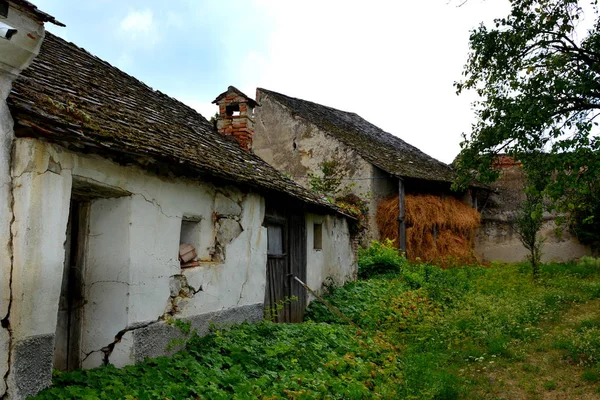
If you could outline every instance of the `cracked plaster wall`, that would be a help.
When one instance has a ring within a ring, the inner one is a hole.
[[[64,245],[66,234],[71,186],[71,170],[60,167],[60,162],[47,153],[19,146],[19,140],[15,140],[12,164],[13,208],[14,219],[11,225],[12,241],[12,299],[10,311],[10,322],[13,354],[10,360],[10,372],[8,377],[9,393],[11,398],[21,398],[50,383],[52,360],[52,351],[35,351],[35,360],[23,368],[25,357],[32,357],[25,343],[43,344],[53,343],[64,262]],[[22,382],[32,382],[24,387]]]
[[[11,169],[12,149],[14,139],[13,120],[6,103],[6,99],[10,92],[13,81],[22,70],[28,67],[39,50],[45,33],[44,26],[15,8],[11,6],[8,23],[19,26],[20,35],[13,38],[14,47],[7,43],[3,43],[3,50],[0,54],[0,318],[3,322],[0,331],[0,398],[4,398],[6,394],[15,399],[25,395],[19,394],[17,389],[11,389],[11,393],[7,393],[7,386],[10,358],[15,346],[11,339],[12,333],[11,314],[11,287],[13,264],[11,224],[13,220],[13,186],[10,173]],[[29,51],[17,48],[25,42],[31,47]],[[23,31],[29,34],[24,36]]]
[[[83,313],[82,356],[84,368],[96,367],[107,361],[120,366],[131,364],[136,360],[135,331],[160,322],[168,314],[171,301],[170,279],[176,275],[184,275],[190,286],[198,289],[174,315],[178,318],[191,318],[243,306],[254,307],[264,300],[266,253],[266,228],[262,227],[264,215],[264,200],[259,194],[242,192],[236,188],[179,179],[161,179],[135,167],[124,167],[97,156],[77,154],[40,140],[27,138],[15,140],[15,154],[18,190],[15,194],[16,203],[21,204],[17,211],[15,253],[21,272],[14,284],[18,296],[15,318],[19,340],[27,340],[36,335],[54,335],[64,258],[64,245],[72,181],[75,188],[83,182],[88,186],[95,184],[129,196],[91,200],[89,210],[89,232],[84,274],[86,304]],[[196,245],[201,262],[199,267],[181,269],[178,260],[179,239],[182,219],[192,217],[200,224]],[[215,258],[215,247],[224,247],[225,260]],[[42,374],[49,378],[51,372],[48,367]],[[49,165],[60,171],[47,171]],[[159,353],[165,349],[153,349]]]
[[[307,250],[307,285],[318,293],[322,293],[328,284],[342,285],[346,282],[356,279],[357,267],[356,253],[354,250],[347,220],[342,217],[328,215],[306,214]],[[314,239],[314,224],[322,224],[322,250],[313,249]],[[309,294],[308,302],[314,300],[313,296]]]
[[[14,136],[13,129],[13,121],[5,101],[10,91],[12,81],[14,77],[0,72],[0,319],[4,319],[8,314],[10,299],[10,280],[12,257],[10,246],[11,240],[10,227],[12,219],[12,197],[10,173],[10,155]],[[10,335],[8,329],[0,326],[0,378],[0,396],[5,393],[6,389],[4,378],[8,369],[8,361],[10,342]]]
[[[369,225],[368,234],[364,237],[365,242],[380,238],[375,220],[378,196],[370,196],[381,188],[370,178],[377,176],[378,169],[362,158],[358,153],[313,124],[299,117],[293,116],[290,111],[267,95],[263,95],[260,100],[261,106],[255,109],[255,133],[253,137],[253,150],[261,158],[281,172],[291,174],[293,179],[299,184],[310,189],[307,173],[312,172],[319,174],[321,169],[319,164],[324,161],[329,161],[334,157],[338,156],[345,169],[345,177],[353,179],[342,184],[352,184],[351,192],[365,200],[369,200]]]

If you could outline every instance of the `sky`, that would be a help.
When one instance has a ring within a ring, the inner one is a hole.
[[[453,83],[460,79],[467,57],[469,32],[480,24],[508,14],[509,0],[469,0],[461,6],[462,0],[339,0],[227,0],[127,0],[33,0],[34,4],[68,26],[63,28],[48,24],[47,29],[123,70],[149,85],[191,106],[208,119],[218,110],[210,103],[231,84],[254,98],[256,88],[260,87],[358,114],[367,120],[444,162],[450,163],[460,150],[461,134],[470,132],[474,117],[471,103],[477,98],[472,94],[457,96]]]

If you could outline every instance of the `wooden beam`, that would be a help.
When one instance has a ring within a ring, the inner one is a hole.
[[[398,224],[399,252],[406,254],[406,234],[405,211],[405,197],[404,182],[402,178],[399,178],[399,205]]]

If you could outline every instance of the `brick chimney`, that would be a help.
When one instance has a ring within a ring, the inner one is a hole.
[[[233,86],[229,86],[228,90],[219,95],[212,103],[218,105],[219,109],[217,120],[217,128],[218,132],[226,136],[230,136],[237,141],[240,146],[247,151],[252,151],[252,138],[254,134],[254,108],[259,104],[254,100],[250,98]]]

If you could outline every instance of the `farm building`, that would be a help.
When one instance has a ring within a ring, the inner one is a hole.
[[[479,223],[479,215],[473,207],[476,196],[472,192],[456,193],[449,190],[455,176],[451,167],[431,157],[397,137],[377,127],[355,114],[259,88],[255,100],[261,105],[255,110],[255,132],[251,143],[255,153],[282,172],[290,175],[303,186],[310,187],[311,176],[321,173],[324,163],[334,163],[343,171],[344,181],[352,197],[361,199],[365,203],[366,231],[363,244],[373,239],[393,238],[410,258],[433,260],[449,257],[472,258],[474,235]]]
[[[196,111],[148,86],[72,44],[44,31],[43,22],[57,22],[26,1],[10,1],[5,21],[14,31],[9,40],[0,39],[0,314],[0,398],[23,399],[50,384],[52,369],[92,368],[109,363],[121,366],[166,353],[168,344],[181,333],[167,321],[176,318],[188,321],[201,333],[207,331],[210,323],[253,321],[263,318],[263,310],[297,295],[275,318],[281,321],[301,321],[308,298],[294,275],[318,290],[327,277],[340,284],[355,276],[356,260],[350,229],[352,218],[290,180],[232,139],[239,136],[220,133]],[[242,99],[239,108],[249,105]]]

